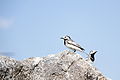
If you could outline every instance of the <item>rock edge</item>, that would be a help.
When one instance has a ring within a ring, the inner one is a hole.
[[[83,59],[80,55],[69,51],[64,51],[62,52],[57,54],[53,54],[49,55],[46,57],[41,57],[43,58],[37,57],[29,58],[25,60],[19,61],[16,60],[9,57],[4,56],[0,56],[0,80],[109,80],[98,70],[88,62]]]

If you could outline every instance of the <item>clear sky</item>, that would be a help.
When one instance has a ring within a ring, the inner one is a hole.
[[[91,50],[98,50],[98,53],[94,56],[96,56],[96,60],[94,64],[102,73],[108,77],[114,80],[119,80],[120,70],[120,16],[120,0],[0,0],[0,52],[3,52],[10,53],[11,57],[16,58],[14,59],[20,60],[31,57],[38,57],[47,56],[47,55],[61,52],[67,49],[63,44],[63,41],[59,38],[65,35],[70,35],[72,39],[81,45],[85,48],[86,52],[88,52]],[[82,54],[83,53],[77,52],[78,53]]]

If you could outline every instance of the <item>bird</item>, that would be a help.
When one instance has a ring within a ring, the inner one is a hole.
[[[86,50],[78,44],[72,40],[70,36],[66,35],[66,36],[59,38],[64,40],[64,44],[67,48],[72,49],[75,53],[77,51],[84,52]]]
[[[88,55],[88,57],[86,61],[93,62],[95,61],[95,54],[98,52],[95,50],[91,50]]]

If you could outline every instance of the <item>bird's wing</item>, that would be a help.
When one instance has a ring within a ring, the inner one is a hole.
[[[83,48],[78,44],[73,41],[68,41],[67,40],[68,44],[70,44],[79,48],[83,51],[86,49]]]
[[[77,47],[81,47],[81,46],[73,41],[67,41],[69,45],[70,44],[73,45]]]

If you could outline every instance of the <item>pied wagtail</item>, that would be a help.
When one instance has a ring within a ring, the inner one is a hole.
[[[70,37],[71,36],[65,35],[67,36],[63,37],[60,38],[64,40],[64,44],[67,48],[72,49],[75,53],[77,51],[84,52],[86,50],[83,48],[78,44],[73,41]],[[87,54],[87,53],[86,52],[86,54]]]
[[[95,57],[93,56],[98,52],[94,50],[91,50],[88,55],[88,57],[86,61],[93,62],[95,61]]]

